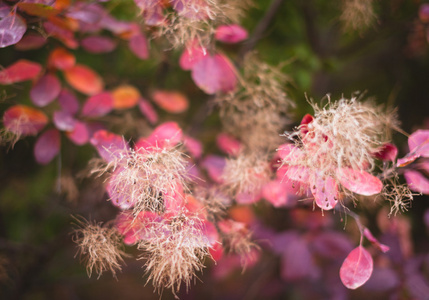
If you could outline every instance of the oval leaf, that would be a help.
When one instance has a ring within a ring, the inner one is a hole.
[[[181,113],[187,110],[189,106],[189,101],[182,93],[173,91],[162,91],[158,90],[153,93],[152,96],[155,103],[163,109],[171,113]]]
[[[143,60],[147,59],[149,56],[147,41],[146,37],[141,33],[132,36],[130,40],[129,41],[129,47],[131,51],[132,52],[139,58]]]
[[[47,124],[48,120],[47,116],[39,110],[34,108],[22,105],[15,105],[6,110],[3,116],[3,122],[6,129],[15,134],[20,136],[33,135],[37,134],[43,127]]]
[[[333,209],[336,205],[338,201],[338,190],[337,185],[335,181],[332,177],[327,177],[324,180],[322,176],[315,176],[315,179],[311,187],[311,191],[314,197],[316,204],[323,210],[329,210]]]
[[[2,48],[18,43],[21,39],[26,31],[27,27],[24,19],[20,17],[14,13],[10,13],[5,17],[0,20],[0,48]]]
[[[88,95],[94,95],[100,93],[103,89],[104,84],[100,76],[87,66],[78,64],[73,67],[68,69],[64,71],[65,79],[72,87],[78,91]]]
[[[82,111],[82,115],[90,117],[100,117],[105,115],[109,113],[113,108],[113,103],[114,101],[112,96],[110,92],[104,92],[97,95],[90,97],[86,102],[83,107]]]
[[[22,2],[17,4],[18,8],[23,11],[27,14],[34,16],[43,17],[47,18],[48,17],[56,15],[60,12],[59,11],[51,6],[39,3],[30,3]]]
[[[129,85],[123,85],[116,88],[116,89],[112,91],[113,101],[113,107],[116,109],[127,109],[135,106],[138,102],[141,96],[139,90],[133,86]]]
[[[70,91],[67,89],[63,89],[60,93],[58,97],[58,100],[63,111],[65,111],[72,115],[76,114],[78,112],[80,105],[78,100],[74,94]]]
[[[417,192],[425,194],[429,194],[429,179],[427,178],[421,173],[417,171],[413,170],[407,170],[404,172],[404,176],[410,189]]]
[[[371,256],[368,251],[361,246],[359,246],[350,252],[346,259],[344,261],[340,269],[340,277],[342,282],[347,288],[351,289],[355,289],[363,285],[371,276],[373,269],[373,260]]]
[[[158,115],[157,113],[151,104],[146,99],[142,98],[139,99],[138,105],[141,112],[147,119],[152,125],[158,122]]]
[[[105,160],[109,162],[118,157],[125,151],[128,149],[128,145],[125,141],[123,137],[110,132],[106,130],[100,130],[95,132],[93,136],[90,141],[90,142],[97,150],[100,156]]]
[[[35,145],[34,149],[34,153],[36,160],[39,164],[47,164],[59,153],[60,147],[60,134],[58,130],[54,129],[50,129],[42,134],[38,139]]]
[[[81,42],[81,46],[88,52],[97,54],[100,53],[107,53],[113,51],[116,47],[116,42],[112,39],[108,37],[100,36],[91,36],[84,38]]]
[[[352,168],[343,168],[337,171],[337,176],[340,182],[344,187],[353,192],[360,195],[369,196],[374,195],[380,193],[383,187],[381,180],[374,176],[364,171],[351,169]]]
[[[55,48],[50,54],[48,60],[48,65],[57,69],[61,70],[65,70],[70,68],[74,66],[76,61],[76,59],[74,55],[65,49],[63,48]]]
[[[39,107],[43,107],[47,105],[57,98],[60,93],[61,89],[61,83],[55,75],[51,74],[46,74],[38,80],[34,85],[30,91],[30,97],[33,103]]]
[[[38,76],[42,68],[40,64],[26,60],[22,59],[13,64],[6,68],[0,71],[0,83],[5,85],[24,81],[32,79]]]
[[[89,139],[89,134],[88,129],[85,123],[75,120],[75,125],[73,131],[67,132],[67,135],[70,140],[75,144],[81,146],[79,145],[83,145],[87,143]]]
[[[230,24],[232,25],[222,25],[217,28],[215,34],[215,39],[216,39],[225,43],[237,43],[247,39],[248,35],[248,33],[244,28],[239,25],[235,24]]]

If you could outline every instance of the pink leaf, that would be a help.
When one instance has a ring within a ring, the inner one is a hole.
[[[414,152],[419,155],[423,157],[429,157],[429,130],[418,130],[412,134],[411,135],[408,140],[409,148],[410,148],[410,152]]]
[[[214,94],[218,92],[228,92],[234,90],[237,83],[236,72],[231,62],[224,56],[220,54],[217,54],[213,56],[205,56],[194,65],[192,69],[192,77],[196,85],[206,93],[209,94]]]
[[[87,143],[89,139],[89,136],[88,129],[85,123],[76,120],[75,125],[73,131],[68,132],[66,133],[68,137],[71,141],[77,145],[83,145]]]
[[[327,177],[324,179],[320,176],[316,176],[314,181],[311,185],[311,191],[314,197],[316,204],[323,210],[329,210],[334,208],[338,201],[338,190],[337,185],[335,181],[332,177]]]
[[[132,52],[139,58],[143,60],[148,59],[149,55],[147,39],[146,38],[143,34],[139,32],[138,34],[132,36],[130,40],[129,41],[129,47]]]
[[[103,116],[107,114],[111,111],[113,110],[113,106],[114,100],[110,92],[102,92],[102,93],[92,96],[86,101],[82,109],[82,114],[83,116],[92,117],[99,117]]]
[[[340,269],[340,276],[341,280],[346,287],[350,289],[355,289],[363,285],[371,276],[373,269],[373,260],[371,256],[368,251],[361,246],[360,246],[352,250],[344,261]]]
[[[264,185],[262,191],[262,197],[269,202],[275,207],[282,207],[287,205],[288,203],[288,196],[286,188],[284,184],[279,180],[274,180],[276,181],[271,181]]]
[[[247,39],[248,35],[248,33],[244,28],[239,25],[235,24],[230,24],[232,25],[222,25],[217,28],[215,34],[215,39],[227,43],[237,43]]]
[[[384,253],[388,252],[390,248],[389,246],[382,244],[375,238],[368,228],[365,228],[363,232],[364,236],[374,245],[378,248]]]
[[[113,51],[116,47],[116,42],[112,39],[108,37],[104,36],[91,36],[84,38],[81,42],[81,46],[88,52],[97,54],[100,53],[107,53]]]
[[[421,173],[417,171],[413,170],[407,170],[404,172],[404,176],[410,189],[417,192],[425,194],[429,194],[429,179],[428,179]]]
[[[176,122],[167,122],[160,125],[153,131],[149,137],[140,139],[135,146],[136,149],[141,148],[147,149],[162,148],[166,148],[173,147],[181,141],[183,136],[182,131]]]
[[[201,142],[189,136],[184,136],[183,141],[184,139],[184,145],[193,158],[200,158],[203,152],[203,147]]]
[[[78,112],[79,108],[80,105],[78,100],[74,94],[72,92],[67,89],[63,89],[60,93],[58,97],[58,100],[61,107],[63,111],[65,111],[72,115],[76,114]]]
[[[6,129],[15,134],[24,136],[29,135],[35,135],[47,124],[48,120],[47,116],[41,111],[37,109],[30,107],[22,105],[15,105],[6,110],[3,116],[3,123]]]
[[[42,68],[40,64],[23,59],[18,61],[6,68],[0,71],[0,84],[5,85],[28,80],[32,79],[38,76]]]
[[[233,137],[225,133],[221,133],[217,135],[216,141],[217,145],[220,150],[229,155],[235,156],[239,153],[242,148],[242,144],[236,139]]]
[[[184,70],[191,70],[195,64],[208,54],[206,49],[198,45],[198,42],[192,42],[190,46],[186,47],[185,51],[182,54],[180,58],[179,63],[180,67]]]
[[[381,180],[374,176],[364,171],[351,169],[352,168],[343,168],[337,171],[337,176],[340,182],[344,187],[353,192],[360,195],[369,196],[374,195],[380,193],[383,187]]]
[[[158,90],[153,92],[152,96],[154,101],[157,105],[163,109],[168,112],[177,114],[183,112],[187,110],[189,106],[189,102],[185,95],[179,92],[175,91],[166,91]]]
[[[158,114],[148,100],[144,99],[145,98],[140,98],[138,104],[139,108],[141,112],[152,125],[158,122]]]
[[[30,97],[33,103],[39,107],[43,107],[47,105],[57,98],[60,93],[61,89],[61,83],[55,75],[48,73],[39,79],[30,90]]]
[[[35,145],[34,149],[34,153],[36,160],[39,164],[47,164],[59,153],[60,147],[60,134],[58,130],[54,129],[50,129],[42,134],[38,139]]]
[[[73,131],[76,123],[76,119],[68,112],[66,111],[55,111],[53,115],[53,123],[55,124],[56,128],[62,131]]]
[[[93,136],[90,140],[90,142],[97,150],[100,156],[105,160],[109,162],[120,156],[121,153],[128,150],[128,145],[122,137],[113,133],[109,132],[106,130],[100,130],[95,132]]]
[[[27,29],[26,23],[25,23],[24,19],[14,13],[10,13],[0,20],[0,49],[17,43],[20,41]]]

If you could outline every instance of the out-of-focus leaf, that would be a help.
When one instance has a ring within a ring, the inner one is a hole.
[[[139,139],[135,146],[136,149],[140,148],[149,149],[153,150],[157,148],[168,148],[176,146],[180,142],[182,141],[183,135],[182,130],[176,122],[165,122],[154,129],[150,136],[146,138]]]
[[[35,145],[34,149],[34,153],[36,160],[39,164],[47,164],[59,153],[60,147],[60,134],[58,130],[54,129],[50,129],[42,134],[38,139]]]
[[[89,134],[88,129],[85,123],[80,121],[76,120],[74,128],[72,131],[66,133],[68,137],[74,144],[79,145],[83,145],[87,143],[89,139]]]
[[[217,135],[216,142],[219,149],[221,150],[225,153],[232,156],[237,156],[242,148],[242,144],[236,139],[230,135],[225,133],[221,133]]]
[[[207,49],[203,48],[204,47],[199,46],[198,42],[193,42],[188,46],[186,47],[181,56],[179,61],[180,67],[184,70],[191,70],[195,64],[208,54]]]
[[[126,109],[134,107],[138,102],[141,97],[139,90],[133,86],[129,85],[121,85],[113,90],[111,93],[113,98],[113,105],[114,109]]]
[[[51,16],[57,15],[60,11],[51,6],[39,3],[30,3],[22,2],[17,4],[18,8],[23,11],[27,14],[29,15],[47,18]]]
[[[94,95],[100,93],[103,89],[104,84],[102,78],[90,68],[84,65],[77,64],[71,68],[64,70],[65,79],[72,87],[78,91],[88,95]]]
[[[421,173],[417,171],[413,170],[407,170],[404,172],[404,176],[410,189],[417,192],[425,194],[429,194],[429,179],[427,178]]]
[[[38,76],[42,69],[42,67],[37,63],[22,59],[18,61],[4,69],[0,71],[0,84],[5,85],[24,81],[28,80],[33,79]]]
[[[22,39],[14,46],[16,50],[22,51],[33,50],[41,48],[46,43],[47,39],[41,35],[40,34],[26,33],[28,34],[24,35]]]
[[[110,92],[102,92],[102,93],[92,96],[86,101],[82,109],[82,114],[83,116],[92,117],[100,117],[105,115],[109,113],[113,108],[113,103],[114,101],[112,96]]]
[[[214,155],[209,155],[205,157],[201,163],[201,167],[205,168],[206,169],[209,176],[214,182],[219,183],[223,183],[223,180],[224,181],[222,176],[224,168],[226,164],[226,162],[225,158],[220,156]]]
[[[33,103],[38,106],[42,107],[47,105],[57,98],[61,91],[61,83],[55,75],[48,73],[41,77],[33,86],[30,91],[30,97]]]
[[[230,25],[222,25],[217,28],[215,34],[215,39],[216,39],[225,43],[237,43],[247,39],[248,35],[248,32],[244,28],[237,24],[232,24]]]
[[[153,92],[152,96],[155,103],[160,107],[166,111],[172,113],[181,113],[187,110],[189,106],[189,102],[187,98],[182,93],[175,91],[166,91],[158,90]]]
[[[63,111],[65,111],[72,115],[76,114],[79,110],[80,105],[78,100],[74,94],[70,91],[67,89],[63,89],[60,93],[58,97],[58,100]]]
[[[37,109],[30,107],[22,105],[15,105],[6,110],[3,116],[3,123],[6,129],[13,133],[17,135],[23,136],[30,135],[36,135],[47,124],[48,120],[47,116],[41,111]]]
[[[192,157],[196,158],[200,158],[203,152],[203,146],[201,142],[189,136],[184,136],[183,141],[183,143],[185,147],[191,155]]]
[[[154,124],[158,122],[158,114],[148,100],[144,99],[145,98],[140,98],[138,104],[139,108],[141,112],[146,118],[149,122],[149,123]]]
[[[149,55],[148,44],[146,37],[140,32],[139,33],[132,36],[129,41],[129,47],[132,53],[133,53],[139,58],[143,60],[148,59]]]
[[[25,23],[24,19],[14,13],[10,13],[0,20],[0,48],[2,48],[18,43],[22,38],[27,29],[26,23]]]
[[[347,257],[344,261],[340,269],[340,276],[341,280],[346,287],[350,289],[355,289],[363,285],[371,276],[373,269],[373,260],[369,252],[361,246],[359,246],[351,251]]]
[[[61,70],[65,70],[70,68],[74,66],[76,62],[76,59],[74,55],[65,49],[60,47],[58,47],[51,52],[48,59],[48,65],[57,69]]]
[[[97,54],[100,53],[107,53],[113,51],[116,47],[116,42],[112,39],[108,37],[104,36],[91,36],[84,38],[81,42],[81,46],[88,52]]]
[[[123,152],[127,150],[129,147],[127,143],[124,138],[120,136],[110,132],[106,130],[100,130],[95,132],[91,139],[90,138],[90,143],[96,148],[100,156],[105,160],[109,162],[120,156]]]

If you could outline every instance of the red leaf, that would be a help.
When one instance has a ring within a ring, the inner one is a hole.
[[[3,122],[6,129],[13,133],[17,135],[23,136],[30,135],[35,135],[47,124],[48,120],[47,116],[41,111],[37,109],[30,107],[22,105],[15,105],[6,110],[3,116]]]
[[[343,168],[337,171],[337,176],[340,182],[344,187],[353,192],[357,194],[368,196],[374,195],[380,193],[383,187],[381,180],[374,176],[364,171],[356,170],[349,168]]]
[[[113,108],[113,103],[114,101],[112,96],[110,92],[103,92],[101,93],[93,96],[88,99],[85,103],[82,109],[82,114],[83,116],[92,117],[100,117],[105,115],[109,113]]]
[[[89,139],[89,134],[88,129],[85,123],[76,120],[75,125],[73,131],[68,132],[66,133],[68,137],[74,144],[79,145],[83,145],[87,143]]]
[[[346,259],[344,261],[340,269],[340,276],[341,280],[346,287],[350,289],[355,289],[363,285],[371,276],[373,269],[373,260],[371,256],[368,251],[361,246],[359,246],[350,252]]]
[[[61,83],[55,75],[51,74],[46,74],[38,80],[30,90],[30,97],[33,103],[39,107],[43,107],[47,105],[57,98],[60,93],[61,89]]]
[[[29,80],[37,77],[42,69],[42,67],[37,63],[22,59],[16,62],[5,69],[0,71],[0,83],[5,85]]]
[[[174,91],[165,91],[157,90],[152,95],[153,99],[156,104],[166,111],[172,113],[181,113],[187,110],[189,106],[189,101],[182,93]]]
[[[141,98],[139,90],[133,86],[129,85],[123,85],[118,87],[112,91],[113,103],[113,107],[116,109],[127,109],[133,107],[137,104],[139,99]]]
[[[141,112],[147,119],[152,125],[158,122],[158,114],[150,103],[150,102],[143,98],[140,98],[139,103],[138,101],[139,108]]]
[[[394,144],[388,143],[387,143],[378,149],[378,151],[373,155],[377,158],[384,161],[393,161],[395,160],[398,153],[398,149],[397,148]]]
[[[78,64],[73,67],[65,70],[64,71],[65,79],[73,88],[85,94],[90,95],[94,95],[100,93],[103,89],[104,84],[100,76],[87,66]]]
[[[65,70],[70,68],[74,66],[76,61],[75,56],[64,48],[55,48],[50,54],[48,60],[48,65],[57,69],[61,70]]]
[[[65,21],[61,19],[56,19],[55,23],[59,23],[62,22],[65,24],[54,24],[54,19],[55,17],[51,17],[50,20],[43,23],[44,28],[47,33],[52,36],[56,38],[66,45],[68,47],[72,49],[76,49],[78,46],[78,42],[75,40],[74,35],[70,28],[67,28],[67,26],[71,26],[65,22]],[[56,21],[60,21],[61,22],[56,22]]]
[[[407,170],[404,172],[404,176],[410,189],[417,192],[425,194],[429,194],[429,179],[427,178],[421,173],[417,171],[413,170]]]
[[[146,38],[142,33],[138,33],[138,34],[132,36],[130,40],[129,41],[129,47],[132,52],[139,58],[143,60],[148,59],[149,55],[148,47]]]
[[[213,56],[205,56],[193,66],[192,71],[192,77],[196,85],[206,93],[209,94],[214,94],[218,92],[228,92],[234,89],[237,83],[236,73],[235,69],[232,64],[224,55],[217,54]]]
[[[232,25],[222,25],[217,28],[215,34],[215,39],[227,43],[237,43],[247,39],[248,35],[248,33],[244,28],[239,25],[235,24],[230,24]]]
[[[54,129],[50,129],[42,134],[38,139],[35,145],[34,149],[34,153],[36,160],[39,164],[47,164],[59,153],[60,147],[60,134],[58,130]]]
[[[84,38],[81,42],[81,46],[88,52],[97,54],[100,53],[107,53],[113,51],[116,47],[116,42],[112,39],[108,37],[102,36],[91,36]]]
[[[20,17],[14,13],[10,13],[0,20],[0,49],[17,43],[20,41],[27,29],[26,23],[25,23],[24,19]]]

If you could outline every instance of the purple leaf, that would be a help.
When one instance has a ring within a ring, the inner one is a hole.
[[[347,235],[343,233],[334,231],[327,231],[319,233],[313,238],[312,245],[312,249],[318,254],[326,258],[336,260],[341,260],[345,258],[349,252],[353,249],[353,245]]]
[[[94,133],[93,137],[91,138],[90,142],[97,150],[100,156],[105,160],[109,162],[120,156],[123,152],[128,150],[129,146],[121,136],[112,133],[105,130],[101,130]]]
[[[156,111],[150,103],[149,101],[143,98],[140,98],[138,104],[139,108],[141,112],[152,125],[158,122],[158,115]]]
[[[59,153],[60,147],[60,134],[58,130],[54,129],[50,129],[42,134],[38,139],[35,145],[34,149],[34,153],[36,160],[39,164],[47,164]]]
[[[116,42],[112,39],[108,37],[102,36],[91,36],[84,38],[81,42],[81,46],[88,52],[97,54],[100,53],[107,53],[113,51],[116,47]]]
[[[67,89],[63,89],[60,93],[58,97],[58,100],[63,111],[65,111],[72,115],[76,114],[78,112],[80,105],[78,100],[74,94],[70,91]]]
[[[57,98],[60,93],[61,89],[61,83],[55,75],[48,73],[41,77],[34,85],[30,91],[30,97],[33,103],[39,107],[43,107],[47,105]]]
[[[10,13],[0,20],[0,48],[2,48],[18,43],[22,38],[27,28],[26,24],[23,18],[20,17],[14,13]]]
[[[22,105],[16,105],[11,107],[6,110],[3,116],[3,123],[5,128],[9,131],[17,135],[36,135],[47,124],[48,120],[47,116],[41,111],[35,108]]]
[[[53,122],[58,130],[65,131],[73,131],[76,123],[76,119],[66,111],[55,111],[53,115]]]
[[[129,41],[129,47],[132,52],[139,58],[143,60],[148,59],[149,56],[148,45],[146,37],[140,32],[137,34],[132,36],[130,40]]]
[[[31,34],[27,33],[16,45],[15,43],[15,49],[21,51],[33,50],[41,48],[46,43],[47,39],[41,35],[39,34]]]
[[[201,163],[201,166],[207,170],[209,176],[214,182],[218,183],[222,183],[223,181],[222,175],[226,162],[225,158],[220,156],[214,155],[209,155],[205,157]]]
[[[101,93],[96,95],[89,98],[85,103],[82,109],[82,114],[83,116],[92,117],[100,117],[105,115],[112,111],[114,101],[112,96],[110,92],[103,92]]]

